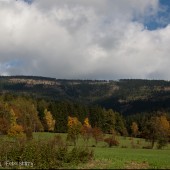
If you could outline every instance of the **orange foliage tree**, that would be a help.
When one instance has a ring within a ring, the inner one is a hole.
[[[92,135],[92,130],[91,126],[89,122],[89,119],[87,118],[85,118],[83,125],[81,129],[81,134],[84,140],[88,143],[89,140]]]
[[[168,138],[170,131],[170,125],[169,121],[168,121],[166,116],[164,114],[163,116],[157,117],[156,118],[156,122],[154,122],[158,125],[156,126],[159,126],[157,133],[158,144],[157,146],[160,150],[164,145],[165,147],[168,143]]]
[[[114,146],[118,146],[119,144],[119,142],[116,138],[116,132],[113,128],[111,131],[111,136],[104,139],[104,140],[108,145],[110,147]]]
[[[92,130],[92,136],[95,140],[96,146],[99,141],[103,141],[104,135],[101,129],[100,128],[95,126]]]

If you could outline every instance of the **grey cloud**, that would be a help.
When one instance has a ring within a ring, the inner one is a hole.
[[[134,16],[143,17],[155,14],[159,8],[159,4],[157,0],[153,0],[149,1],[145,0],[130,0],[126,1],[120,0],[107,0],[103,1],[95,0],[45,0],[36,0],[30,5],[20,1],[11,3],[4,1],[0,1],[0,21],[1,25],[0,30],[0,74],[21,74],[47,76],[59,78],[76,78],[107,79],[132,78],[150,78],[156,75],[169,79],[169,75],[167,73],[170,60],[168,56],[170,49],[168,45],[170,42],[170,27],[153,31],[149,31],[144,28],[143,24],[133,20]],[[21,62],[19,65],[12,65],[8,68],[5,63],[11,63],[14,59]],[[167,65],[162,70],[163,65]],[[152,9],[151,12],[147,9]]]

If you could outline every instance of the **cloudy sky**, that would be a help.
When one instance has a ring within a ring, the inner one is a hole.
[[[0,0],[0,75],[30,75],[69,79],[110,79],[133,78],[162,79],[170,80],[170,1],[166,0],[75,0]]]

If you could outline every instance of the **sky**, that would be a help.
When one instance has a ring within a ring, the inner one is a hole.
[[[0,75],[27,75],[51,77],[59,79],[103,79],[107,80],[128,79],[159,79],[170,80],[170,0],[0,0]]]

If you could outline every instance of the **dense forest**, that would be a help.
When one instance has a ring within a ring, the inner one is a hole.
[[[169,118],[170,82],[159,80],[122,80],[116,81],[94,80],[57,80],[53,78],[36,77],[28,76],[1,76],[0,79],[0,134],[13,134],[23,132],[29,137],[32,132],[46,131],[50,131],[64,133],[68,132],[68,118],[76,118],[82,125],[85,119],[88,119],[89,123],[92,128],[99,128],[104,133],[112,133],[113,128],[117,134],[125,136],[135,136],[147,138],[154,142],[159,135],[155,132],[159,132],[157,125],[158,123],[163,125],[170,120]],[[154,128],[155,136],[151,139],[150,135]],[[166,141],[169,140],[169,131],[166,136]],[[165,129],[168,127],[162,127]]]
[[[46,113],[50,113],[55,121],[55,126],[52,131],[57,132],[67,132],[67,125],[68,117],[77,117],[82,124],[87,116],[91,123],[92,127],[96,126],[101,128],[105,133],[110,133],[111,129],[116,129],[119,133],[123,134],[125,127],[124,120],[119,112],[115,112],[111,109],[107,110],[99,106],[88,106],[68,101],[52,101],[41,99],[34,99],[30,97],[26,96],[17,96],[10,94],[5,94],[0,96],[0,116],[1,126],[0,131],[2,129],[1,133],[7,134],[11,119],[16,119],[16,123],[22,126],[24,131],[27,131],[27,127],[28,128],[35,132],[40,131],[50,131],[45,121]]]

